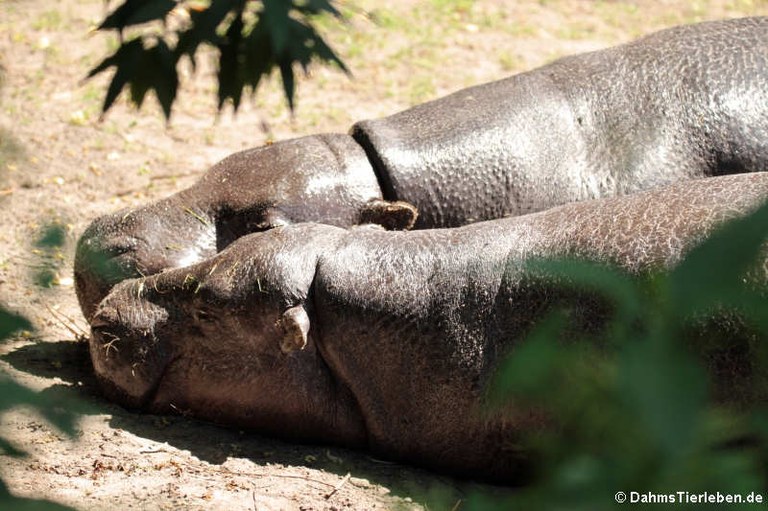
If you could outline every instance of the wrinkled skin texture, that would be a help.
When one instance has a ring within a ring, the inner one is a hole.
[[[348,230],[320,224],[299,224],[241,237],[222,252],[198,264],[119,283],[100,305],[93,319],[90,348],[95,370],[109,396],[124,405],[156,412],[187,412],[202,418],[287,437],[369,448],[378,455],[411,461],[444,471],[508,482],[517,478],[526,465],[525,455],[516,448],[519,431],[536,427],[538,419],[531,410],[510,409],[480,412],[487,386],[501,355],[512,350],[558,298],[558,285],[524,273],[523,265],[531,258],[573,256],[611,262],[636,273],[672,267],[690,248],[725,220],[749,213],[768,197],[768,173],[754,173],[689,181],[625,197],[575,203],[534,214],[473,224],[461,228],[400,232],[361,228]],[[597,328],[601,317],[586,300],[576,313]]]
[[[768,18],[751,18],[675,27],[614,48],[560,59],[549,65],[496,82],[469,88],[383,119],[358,123],[352,132],[382,169],[384,195],[416,204],[420,214],[416,227],[456,226],[475,221],[529,213],[576,200],[627,194],[688,178],[768,169]]]
[[[768,18],[753,18],[677,27],[619,47],[561,59],[549,65],[493,83],[473,87],[385,118],[357,123],[348,134],[308,136],[238,153],[217,164],[194,186],[155,204],[98,218],[81,237],[75,265],[76,290],[86,318],[90,319],[99,301],[119,281],[201,261],[243,235],[305,220],[341,226],[372,222],[392,229],[452,227],[489,219],[534,212],[574,201],[626,194],[691,177],[768,170]],[[418,218],[406,203],[416,206]]]
[[[114,284],[128,278],[154,274],[168,268],[185,266],[208,258],[245,233],[256,232],[309,219],[320,219],[332,225],[348,226],[359,223],[367,205],[382,201],[379,186],[362,149],[345,135],[320,135],[297,139],[236,153],[218,163],[192,187],[162,200],[134,210],[121,211],[98,218],[87,229],[79,241],[75,264],[76,291],[85,317],[90,318],[96,306]]]

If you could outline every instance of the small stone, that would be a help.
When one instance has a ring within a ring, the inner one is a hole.
[[[369,488],[373,485],[366,479],[353,477],[349,479],[349,483],[357,487],[364,488]]]

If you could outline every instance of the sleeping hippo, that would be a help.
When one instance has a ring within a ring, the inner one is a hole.
[[[567,256],[609,261],[637,274],[675,265],[687,250],[725,220],[744,215],[768,198],[768,172],[691,180],[628,196],[573,203],[534,214],[477,223],[457,228],[399,232],[359,227],[350,229],[311,223],[284,226],[239,238],[215,256],[193,265],[119,283],[101,303],[93,317],[90,351],[95,371],[108,397],[126,406],[161,413],[180,413],[283,437],[370,449],[378,455],[417,463],[445,471],[510,482],[526,464],[517,435],[540,421],[530,410],[482,411],[488,383],[502,355],[512,350],[558,298],[558,286],[526,273],[525,264],[532,259]],[[599,314],[593,314],[587,299],[576,312],[597,326]]]
[[[245,234],[310,220],[343,227],[371,222],[393,229],[454,227],[478,221],[534,212],[574,201],[632,193],[681,179],[768,169],[768,18],[750,18],[670,28],[622,46],[561,59],[544,67],[492,83],[473,87],[385,118],[356,123],[349,134],[314,135],[237,153],[218,163],[191,188],[150,205],[101,217],[88,228],[80,240],[75,265],[76,292],[85,315],[89,320],[103,297],[121,280],[203,261]]]

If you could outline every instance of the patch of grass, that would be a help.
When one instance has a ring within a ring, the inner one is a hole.
[[[410,84],[408,94],[409,100],[412,105],[415,105],[426,101],[435,97],[436,91],[434,81],[430,75],[420,75],[413,80]]]
[[[595,2],[595,10],[601,21],[609,28],[627,33],[635,37],[645,32],[644,25],[638,21],[640,17],[647,14],[636,3],[615,2],[603,1]]]
[[[471,10],[474,4],[474,0],[431,0],[431,4],[433,8],[442,13],[457,14],[468,14]]]
[[[765,4],[765,2],[760,0],[731,0],[726,3],[726,8],[739,11],[750,11],[756,8],[760,4]]]
[[[53,31],[61,29],[63,26],[64,21],[60,12],[56,10],[51,10],[45,12],[36,18],[32,25],[32,29],[40,31]]]
[[[524,19],[506,19],[489,16],[494,20],[498,20],[492,22],[491,28],[502,30],[511,38],[534,37],[539,33],[539,27],[535,24],[526,22]]]
[[[592,20],[586,19],[584,20],[577,19],[573,20],[569,20],[556,31],[557,38],[574,41],[581,40],[585,40],[594,37],[598,30],[595,24]]]
[[[370,11],[369,14],[371,21],[377,26],[387,30],[408,31],[408,27],[412,24],[409,20],[392,10],[385,8],[377,8]]]
[[[144,162],[139,168],[137,172],[137,175],[142,176],[146,176],[151,174],[152,170],[150,165],[149,162]]]
[[[505,72],[512,73],[520,72],[525,69],[525,61],[521,56],[516,53],[505,51],[501,51],[498,56],[498,61],[501,67]]]

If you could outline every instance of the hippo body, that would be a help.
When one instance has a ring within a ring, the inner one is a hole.
[[[321,224],[296,224],[242,237],[215,256],[197,264],[117,284],[93,315],[90,348],[96,373],[109,397],[127,406],[157,412],[187,412],[201,418],[289,438],[367,448],[382,456],[409,461],[444,471],[507,482],[518,477],[527,460],[516,446],[521,431],[537,426],[531,410],[482,411],[488,384],[501,356],[522,341],[532,325],[550,309],[558,293],[524,271],[530,259],[567,256],[611,262],[637,274],[673,267],[685,252],[725,220],[747,214],[768,198],[768,172],[692,180],[624,197],[573,203],[534,214],[478,223],[458,228],[400,232],[360,227],[349,230]],[[599,325],[587,299],[577,313]]]
[[[657,32],[628,44],[594,52],[563,58],[543,67],[499,81],[472,87],[382,119],[357,123],[351,133],[363,146],[379,171],[384,197],[411,202],[420,210],[416,228],[451,227],[477,221],[533,212],[569,202],[625,194],[692,177],[768,170],[768,18],[752,18],[682,26]]]
[[[80,240],[75,265],[76,288],[83,313],[89,320],[103,296],[119,281],[197,262],[210,257],[244,234],[308,220],[345,227],[370,222],[397,229],[453,227],[484,220],[528,213],[575,201],[631,193],[680,179],[768,169],[768,18],[747,18],[671,28],[615,48],[564,58],[549,65],[496,82],[473,87],[385,118],[357,123],[349,135],[331,134],[310,136],[236,153],[216,165],[191,188],[148,206],[101,217],[88,228]]]

